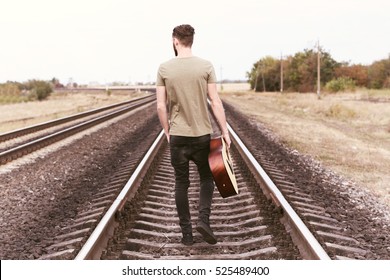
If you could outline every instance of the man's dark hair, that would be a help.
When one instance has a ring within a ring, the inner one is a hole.
[[[191,47],[193,43],[194,34],[195,34],[194,28],[191,25],[185,24],[177,26],[173,30],[172,37],[173,37],[177,38],[180,42],[180,43],[186,47]]]

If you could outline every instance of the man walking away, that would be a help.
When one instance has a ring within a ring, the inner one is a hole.
[[[209,219],[214,185],[213,179],[208,162],[208,156],[210,149],[210,140],[212,128],[207,109],[207,96],[210,100],[212,110],[216,118],[226,144],[229,148],[231,142],[228,132],[223,105],[218,95],[216,83],[216,77],[213,65],[208,61],[192,55],[192,48],[195,31],[192,26],[186,24],[175,27],[172,34],[173,46],[176,57],[160,65],[157,76],[157,109],[159,118],[170,147],[171,163],[175,171],[175,199],[182,235],[181,242],[186,245],[193,245],[193,239],[191,219],[189,207],[188,190],[190,184],[189,177],[189,160],[193,161],[197,167],[200,178],[200,187],[197,230],[208,244],[216,244],[217,240],[211,228]]]

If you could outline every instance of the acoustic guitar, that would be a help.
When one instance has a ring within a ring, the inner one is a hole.
[[[210,144],[210,153],[208,159],[210,168],[216,185],[222,197],[224,198],[232,196],[238,194],[238,189],[236,180],[235,175],[233,169],[233,164],[231,160],[230,154],[227,148],[223,137],[219,137],[211,139]]]

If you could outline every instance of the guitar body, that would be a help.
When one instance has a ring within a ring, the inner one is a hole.
[[[222,197],[224,198],[232,196],[238,194],[238,189],[236,179],[234,174],[232,162],[230,156],[222,136],[217,138],[211,139],[210,144],[210,153],[208,159],[210,168],[216,185]]]

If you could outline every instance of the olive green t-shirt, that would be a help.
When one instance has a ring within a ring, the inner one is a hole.
[[[182,58],[174,58],[160,65],[157,76],[157,86],[165,86],[167,94],[170,128],[170,135],[185,136],[195,137],[213,133],[207,108],[207,84],[216,83],[216,75],[212,64],[209,61],[193,56]]]

